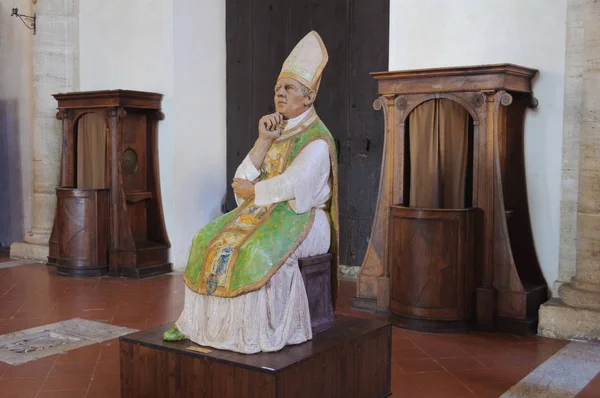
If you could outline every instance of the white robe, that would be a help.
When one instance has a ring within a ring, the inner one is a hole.
[[[274,178],[258,182],[255,187],[255,204],[267,205],[288,200],[291,208],[299,214],[316,207],[314,223],[306,238],[264,286],[258,290],[233,298],[224,298],[197,294],[185,286],[185,302],[183,311],[176,325],[187,338],[200,345],[249,354],[253,353],[278,351],[286,345],[302,343],[312,338],[311,322],[305,287],[298,265],[299,258],[327,253],[330,247],[330,227],[328,218],[323,209],[331,194],[329,183],[330,166],[329,151],[326,141],[320,139],[312,142],[301,151],[284,173]],[[260,174],[247,155],[234,176],[252,181]],[[294,119],[289,120],[284,132],[294,127],[308,115],[308,111]],[[243,201],[236,197],[238,205]]]

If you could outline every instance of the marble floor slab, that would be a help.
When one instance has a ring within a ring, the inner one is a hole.
[[[501,396],[501,398],[574,398],[600,371],[600,344],[594,343],[571,342],[560,350]]]
[[[76,318],[73,319],[6,334],[0,336],[0,361],[13,365],[23,364],[30,361],[65,352],[92,344],[99,343],[136,331],[137,330],[84,319]]]
[[[0,268],[9,268],[24,265],[29,264],[32,262],[29,260],[10,260],[6,261],[0,262]]]

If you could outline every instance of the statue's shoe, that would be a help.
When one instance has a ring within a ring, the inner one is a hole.
[[[186,339],[185,335],[179,331],[177,327],[175,326],[164,332],[163,336],[163,340],[166,341],[178,341]]]

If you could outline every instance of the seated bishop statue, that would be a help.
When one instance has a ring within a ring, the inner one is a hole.
[[[184,275],[185,287],[184,309],[174,327],[164,332],[163,339],[169,341],[188,339],[200,345],[247,354],[278,351],[287,345],[299,344],[312,339],[311,321],[306,289],[299,266],[299,259],[328,253],[332,253],[332,301],[335,305],[337,294],[338,228],[336,147],[332,136],[317,114],[313,106],[328,57],[324,43],[316,32],[312,31],[299,42],[285,61],[274,88],[275,113],[261,117],[258,127],[259,137],[237,170],[232,185],[238,207],[207,224],[194,237],[188,262]]]

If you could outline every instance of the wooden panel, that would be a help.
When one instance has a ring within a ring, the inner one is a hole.
[[[339,398],[385,397],[390,395],[391,359],[391,326],[385,322],[346,317],[336,317],[336,323],[333,328],[314,337],[312,341],[287,347],[277,352],[248,355],[208,348],[204,353],[187,349],[196,346],[188,340],[177,342],[164,342],[161,338],[162,333],[172,325],[165,325],[120,338],[121,352],[121,393],[123,398],[136,397],[150,398],[154,397],[257,398],[312,398],[316,397]]]
[[[133,149],[137,156],[137,167],[133,173],[127,173],[122,168],[123,181],[123,185],[125,192],[140,191],[147,191],[147,159],[148,155],[146,152],[147,143],[146,142],[147,136],[146,115],[142,113],[135,113],[130,110],[122,121],[122,142],[121,147],[124,153],[128,149]]]
[[[391,309],[394,314],[412,316],[440,320],[465,320],[470,317],[473,292],[472,276],[473,254],[472,232],[474,227],[474,210],[436,210],[416,209],[397,206],[391,208],[390,231],[390,246]]]
[[[341,245],[341,249],[345,256],[345,262],[341,261],[342,265],[359,266],[363,260],[367,251],[368,241],[373,221],[372,219],[364,219],[359,215],[355,215],[351,213],[346,213],[347,218],[341,219],[341,229],[343,233],[340,239],[344,239]],[[362,203],[363,206],[371,206],[365,200]],[[358,207],[358,201],[355,201],[354,205]],[[348,198],[349,202],[352,199]]]
[[[392,310],[396,312],[406,312],[416,315],[433,314],[437,317],[455,317],[457,304],[457,288],[456,283],[443,283],[457,280],[457,236],[458,228],[456,220],[421,220],[399,219],[392,217],[390,252],[397,254],[392,258],[391,277],[392,275],[391,290],[393,303]]]
[[[148,148],[147,137],[147,114],[133,110],[129,110],[122,122],[121,146],[122,150],[121,156],[129,149],[133,150],[137,157],[137,166],[133,172],[128,172],[121,159],[121,170],[125,197],[128,198],[128,194],[133,193],[141,194],[146,192],[148,188],[148,153],[146,149]],[[135,242],[144,241],[148,240],[148,226],[147,201],[142,201],[132,203],[126,199],[127,217],[132,237]]]
[[[136,242],[141,241],[147,240],[147,210],[145,201],[141,201],[136,203],[127,203],[127,212],[128,218],[130,225],[133,238]]]
[[[162,351],[136,344],[121,341],[121,394],[122,398],[183,397],[263,398],[275,397],[274,376],[266,373],[255,372],[242,368],[235,368],[224,364],[198,359],[172,352]]]
[[[350,5],[348,36],[349,40],[348,111],[347,133],[340,132],[340,138],[342,151],[340,173],[340,197],[345,196],[340,201],[340,217],[349,219],[348,228],[341,228],[340,244],[341,252],[347,255],[342,263],[351,266],[359,266],[362,262],[366,252],[376,206],[383,146],[383,113],[374,111],[372,102],[377,96],[377,83],[368,77],[370,72],[387,69],[389,50],[389,1],[351,0]]]
[[[510,64],[488,65],[424,69],[400,71],[381,72],[373,73],[374,78],[379,81],[379,94],[414,94],[474,91],[487,90],[510,90],[522,92],[531,92],[531,80],[538,70]]]
[[[57,189],[57,214],[56,218],[57,228],[60,232],[58,236],[57,265],[75,268],[101,268],[107,266],[109,201],[109,190],[91,190]]]
[[[226,0],[226,50],[227,54],[226,75],[227,121],[227,200],[223,210],[225,212],[236,207],[234,196],[230,184],[237,168],[253,145],[252,138],[252,130],[257,129],[258,119],[254,119],[252,106],[253,102],[253,76],[253,37],[252,33],[253,25],[253,0]]]
[[[298,42],[311,30],[316,30],[321,37],[328,51],[329,59],[324,70],[321,83],[315,104],[315,109],[336,140],[340,141],[343,154],[348,138],[348,115],[349,109],[350,37],[349,0],[319,0],[307,2],[295,1],[282,2],[286,5],[288,16],[288,23],[285,47],[280,61],[271,62],[278,73],[283,62]],[[350,159],[340,157],[340,168]]]
[[[352,245],[350,236],[354,219],[361,215],[350,213],[348,204],[350,197],[348,192],[350,167],[351,163],[349,127],[351,55],[351,1],[341,0],[322,0],[309,2],[288,2],[290,16],[286,41],[286,52],[282,61],[299,41],[311,30],[316,30],[323,40],[328,52],[329,60],[324,70],[321,84],[315,105],[316,111],[335,139],[338,150],[338,173],[339,177],[338,192],[341,229],[340,234],[340,260],[342,264],[351,265],[355,260],[357,247]],[[364,74],[368,77],[369,70]]]
[[[528,95],[520,95],[516,93],[513,96],[513,105],[505,108],[506,120],[505,126],[506,146],[505,176],[502,180],[503,185],[505,209],[512,212],[511,217],[507,219],[507,225],[514,262],[518,270],[519,275],[525,285],[546,285],[537,256],[534,243],[528,202],[525,169],[525,135],[523,134],[526,109],[532,102],[532,97]]]
[[[299,259],[299,267],[302,274],[304,283],[306,290],[310,313],[312,330],[314,334],[322,332],[330,328],[333,324],[334,314],[332,302],[331,281],[331,264],[332,254],[322,255]]]
[[[275,112],[273,101],[274,95],[274,87],[283,62],[288,54],[285,40],[288,23],[287,17],[289,5],[286,1],[258,0],[253,0],[253,6],[251,12],[253,16],[253,23],[251,32],[253,53],[252,58],[252,90],[250,94],[252,101],[251,145],[245,150],[246,154],[258,137],[258,121],[263,115]]]
[[[126,199],[127,203],[136,203],[153,198],[153,196],[151,192],[134,192],[132,193],[127,193],[126,195]]]
[[[63,110],[56,113],[56,118],[62,121],[62,145],[63,145],[61,157],[61,176],[60,181],[61,187],[75,187],[76,155],[76,147],[75,136],[77,119],[75,119],[73,111],[67,111]]]
[[[138,265],[142,266],[151,265],[163,264],[168,262],[168,251],[166,246],[158,244],[148,241],[142,242],[137,242],[137,246],[138,252],[137,256],[138,258]]]
[[[147,185],[148,193],[152,194],[151,199],[147,203],[147,236],[149,240],[170,247],[170,242],[167,234],[162,206],[158,153],[158,121],[164,119],[162,112],[153,112],[148,116],[147,129],[147,144],[148,162]],[[147,195],[147,193],[140,192],[139,195]]]
[[[285,398],[308,397],[386,397],[389,393],[390,376],[387,370],[391,337],[391,333],[384,332],[371,334],[359,340],[353,340],[345,342],[319,356],[315,356],[283,372],[282,376],[278,380],[278,397]],[[320,372],[314,372],[317,368]]]
[[[342,250],[348,252],[348,260],[343,264],[359,266],[364,259],[377,203],[377,197],[380,174],[384,135],[380,132],[384,129],[383,112],[374,112],[373,103],[377,96],[377,81],[367,78],[372,71],[386,70],[388,66],[389,42],[389,1],[355,0],[350,2],[349,47],[349,82],[348,156],[346,160],[348,171],[343,181],[348,186],[340,189],[340,196],[344,194],[348,203],[346,209],[341,208],[342,215],[351,218],[350,230],[343,230]]]
[[[102,90],[100,91],[89,91],[77,92],[54,94],[53,96],[58,102],[58,109],[96,108],[117,107],[121,106],[125,107],[160,110],[163,94],[128,90]]]

